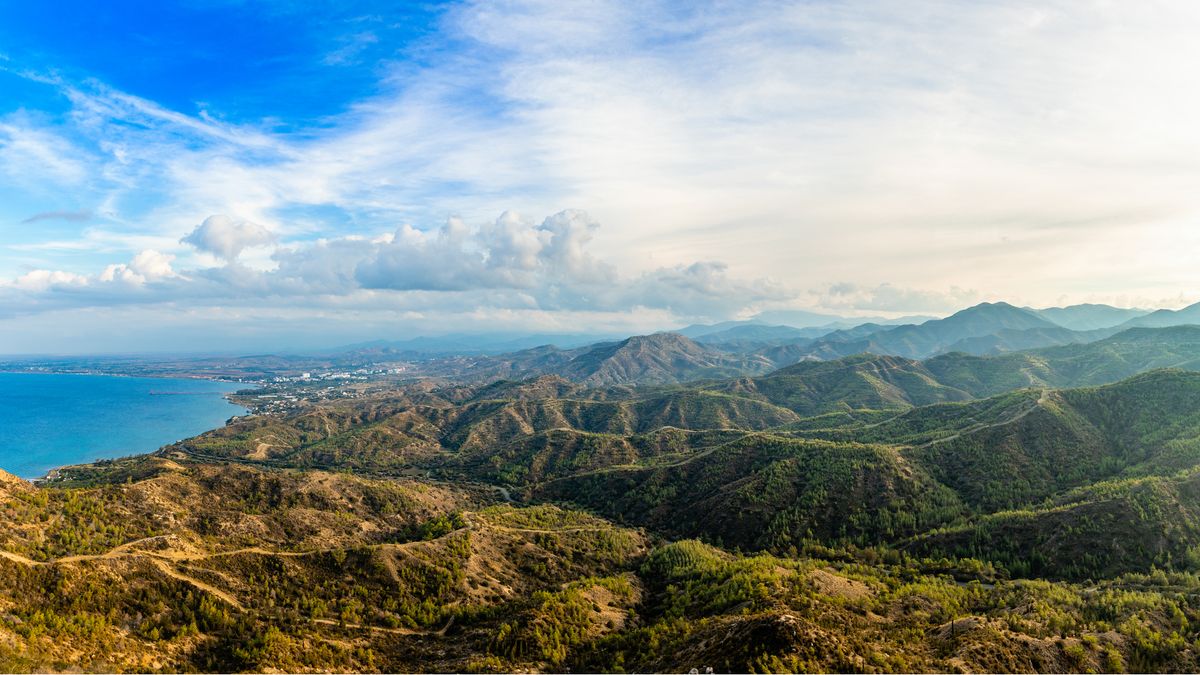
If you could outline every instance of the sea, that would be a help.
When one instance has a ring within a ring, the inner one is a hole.
[[[246,411],[223,397],[247,385],[206,380],[63,374],[0,373],[0,469],[26,479],[40,478],[56,467],[151,452],[171,443],[223,425],[231,417]]]

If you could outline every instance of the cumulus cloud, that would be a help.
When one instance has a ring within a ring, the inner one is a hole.
[[[246,248],[270,245],[276,241],[276,236],[265,227],[249,221],[235,219],[225,215],[211,215],[180,241],[191,245],[200,251],[212,254],[228,261],[235,260]]]
[[[126,304],[172,303],[184,300],[195,305],[227,304],[253,306],[269,303],[272,298],[304,297],[310,306],[472,314],[485,307],[494,310],[621,314],[637,308],[665,312],[664,316],[719,319],[768,301],[792,297],[785,287],[765,279],[739,279],[722,263],[708,261],[622,276],[615,265],[594,255],[589,248],[600,225],[584,211],[566,210],[535,222],[510,211],[493,221],[475,227],[455,217],[433,231],[421,231],[407,225],[390,234],[373,238],[351,236],[280,246],[273,253],[275,269],[251,269],[237,259],[238,246],[249,239],[233,237],[239,243],[222,248],[211,240],[229,233],[229,219],[208,219],[195,238],[226,261],[214,267],[175,270],[173,255],[148,248],[126,263],[112,264],[94,276],[42,271],[27,274],[6,286],[25,295],[19,300],[9,297],[7,311]]]
[[[104,282],[120,281],[125,283],[142,284],[147,282],[173,278],[178,276],[172,268],[171,264],[175,256],[152,250],[144,250],[139,253],[127,264],[115,264],[107,266],[103,272],[97,277],[97,281]]]
[[[524,221],[516,213],[506,212],[491,225],[471,229],[461,219],[453,218],[435,232],[426,233],[405,225],[388,239],[377,244],[373,254],[356,267],[355,277],[366,288],[401,290],[467,290],[485,288],[532,288],[540,284],[575,286],[610,282],[615,273],[612,267],[594,257],[585,250],[598,224],[582,211],[564,211],[547,218],[537,225]]]
[[[56,290],[67,290],[84,286],[88,283],[87,277],[64,271],[56,271],[40,269],[28,272],[16,278],[10,283],[10,287],[25,291],[44,292]]]

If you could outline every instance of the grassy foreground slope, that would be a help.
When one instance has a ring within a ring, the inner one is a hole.
[[[424,483],[367,480],[342,475],[136,458],[76,472],[72,486],[36,488],[10,477],[3,481],[4,520],[10,525],[57,521],[57,536],[44,543],[32,529],[7,538],[0,561],[0,667],[5,670],[190,671],[681,671],[711,667],[719,672],[814,671],[912,672],[977,671],[1194,671],[1200,619],[1196,576],[1156,573],[1082,585],[997,579],[978,561],[924,561],[898,554],[828,550],[799,558],[736,554],[695,541],[665,542],[580,512],[549,506],[487,505],[494,496]],[[85,510],[101,525],[60,515]],[[257,484],[253,498],[241,495]]]
[[[620,593],[598,596],[575,621],[574,628],[599,635],[618,628],[637,591],[623,575],[648,547],[644,536],[586,515],[548,507],[517,508],[488,504],[491,497],[461,489],[413,482],[375,481],[318,472],[263,471],[242,467],[136,459],[108,466],[72,487],[35,488],[14,480],[5,481],[3,513],[6,528],[0,572],[0,669],[9,670],[373,670],[396,671],[473,669],[486,662],[503,617],[520,616],[541,593],[560,593],[566,584],[583,590],[625,583]],[[506,654],[505,669],[537,668],[545,656]]]

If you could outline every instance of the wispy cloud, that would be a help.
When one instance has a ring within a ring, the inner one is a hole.
[[[346,37],[342,46],[326,54],[322,61],[327,65],[346,65],[355,63],[362,52],[372,45],[379,42],[378,36],[372,32],[364,31]]]
[[[108,264],[126,264],[144,248],[162,252],[189,280],[165,284],[185,298],[210,297],[251,305],[291,289],[324,289],[333,305],[389,306],[451,321],[494,305],[514,311],[576,312],[588,302],[612,314],[642,306],[674,316],[742,312],[757,302],[844,310],[949,311],[978,297],[1044,305],[1077,299],[1173,297],[1194,282],[1200,143],[1190,65],[1199,58],[1200,9],[1191,3],[1103,4],[1016,1],[967,5],[931,1],[910,3],[465,3],[452,7],[414,59],[354,64],[381,34],[356,29],[327,61],[384,72],[377,93],[315,127],[278,129],[270,122],[232,123],[219,110],[179,111],[100,83],[31,75],[62,92],[71,107],[61,118],[28,114],[0,119],[0,152],[6,181],[72,187],[131,242],[105,263],[72,261],[62,269],[91,280]],[[587,285],[548,249],[559,237],[541,221],[512,225],[492,221],[500,212],[556,213],[581,208],[605,226],[581,230],[595,278],[620,279],[614,289]],[[212,236],[192,232],[214,213],[262,228],[270,237]],[[47,252],[66,243],[58,232],[48,241],[10,241],[7,248]],[[161,289],[127,296],[150,303],[172,297]]]
[[[30,224],[45,221],[86,222],[93,218],[93,213],[89,210],[69,210],[49,211],[37,213],[21,221],[22,224]]]

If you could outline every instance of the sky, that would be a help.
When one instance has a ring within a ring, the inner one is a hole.
[[[1200,300],[1200,123],[1200,5],[1186,1],[956,2],[453,2],[0,2],[0,354],[295,349],[456,332],[635,333],[793,308],[849,316],[942,315],[984,300],[1042,307],[1084,302],[1174,309]]]

